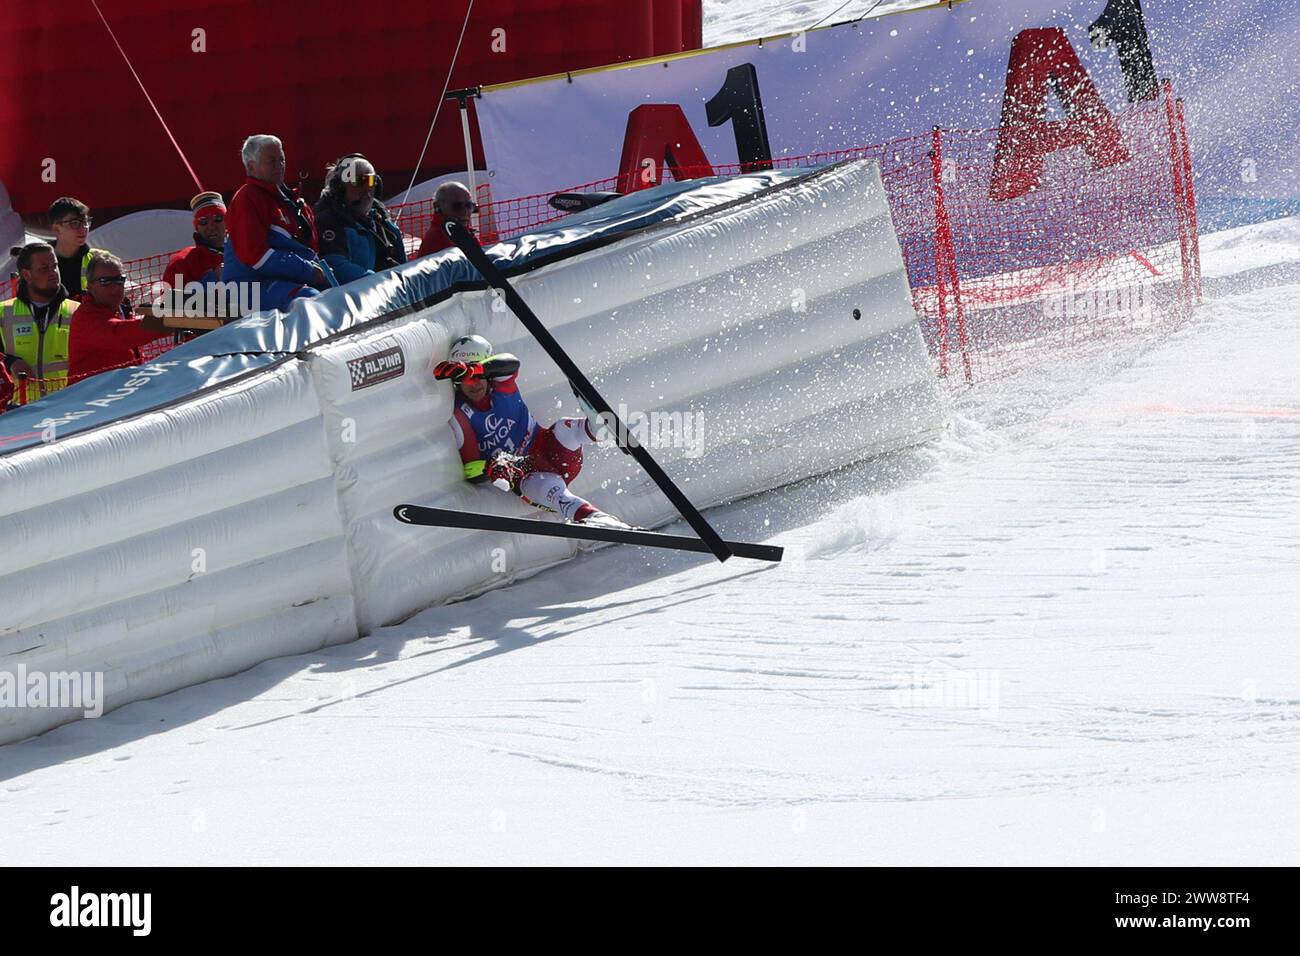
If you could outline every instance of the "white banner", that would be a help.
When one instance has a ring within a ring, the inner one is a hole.
[[[999,125],[1013,37],[1028,28],[1060,27],[1111,111],[1121,110],[1129,101],[1129,84],[1145,69],[1149,79],[1169,77],[1185,100],[1201,199],[1209,204],[1227,199],[1241,207],[1300,196],[1294,131],[1300,120],[1293,90],[1300,36],[1300,5],[1264,0],[1134,0],[1011,0],[997,3],[971,0],[904,12],[769,41],[708,50],[695,55],[485,90],[477,109],[496,198],[510,198],[556,190],[617,175],[632,111],[648,104],[677,105],[710,163],[731,164],[744,160],[746,113],[726,106],[743,101],[747,81],[757,87],[772,157],[843,149],[928,132],[935,124],[952,129],[993,127]],[[1149,38],[1145,68],[1133,24],[1138,10]],[[1051,95],[1049,118],[1061,115],[1061,104]],[[715,127],[709,124],[709,100],[714,100]]]

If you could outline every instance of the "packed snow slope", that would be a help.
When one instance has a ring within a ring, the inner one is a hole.
[[[359,642],[269,664],[0,749],[0,859],[7,863],[871,863],[1300,863],[1300,649],[1296,641],[1300,610],[1300,397],[1297,393],[1300,219],[1204,237],[1208,300],[1192,323],[1164,340],[1126,339],[954,397],[950,433],[932,444],[709,512],[725,535],[784,544],[787,561],[772,568],[615,546],[471,601],[432,609]]]

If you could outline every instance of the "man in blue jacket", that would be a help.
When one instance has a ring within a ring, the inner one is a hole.
[[[408,261],[402,233],[389,217],[385,207],[374,195],[380,181],[372,164],[360,154],[349,154],[336,162],[327,175],[324,189],[314,210],[320,241],[320,251],[341,284]]]
[[[227,234],[223,259],[222,282],[247,283],[257,289],[256,309],[284,310],[297,297],[310,296],[333,285],[317,254],[318,241],[311,209],[285,186],[285,155],[279,138],[267,135],[257,135],[247,138],[241,152],[247,178],[231,200],[226,215]]]

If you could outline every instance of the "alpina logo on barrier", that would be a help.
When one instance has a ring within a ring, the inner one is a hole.
[[[405,368],[404,355],[399,345],[395,345],[381,351],[365,355],[347,362],[353,391],[374,385],[403,375]]]
[[[73,885],[69,893],[56,893],[51,898],[50,925],[56,927],[129,927],[136,937],[149,936],[151,931],[151,893],[82,893],[78,885]]]

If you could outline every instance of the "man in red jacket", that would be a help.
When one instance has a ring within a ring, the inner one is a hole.
[[[471,214],[477,210],[477,204],[473,202],[469,189],[459,182],[447,182],[439,186],[434,196],[434,215],[430,225],[423,238],[417,254],[417,258],[452,247],[453,243],[446,234],[445,225],[448,220],[456,221],[470,230]]]
[[[133,316],[125,306],[125,280],[121,259],[97,249],[88,263],[87,270],[89,299],[81,304],[72,315],[69,345],[69,380],[73,381],[112,368],[141,362],[140,347],[158,338],[167,331],[159,318]]]
[[[223,246],[226,236],[225,215],[227,210],[220,193],[209,191],[198,194],[191,200],[194,228],[194,245],[178,251],[169,262],[162,276],[162,281],[173,288],[193,282],[204,284],[220,280],[223,262]]]
[[[245,284],[258,295],[258,309],[285,311],[296,298],[313,296],[333,285],[318,256],[319,243],[311,208],[285,184],[286,160],[281,140],[266,133],[248,136],[241,151],[246,173],[245,182],[232,197],[226,217],[227,235],[224,247],[222,281]]]

